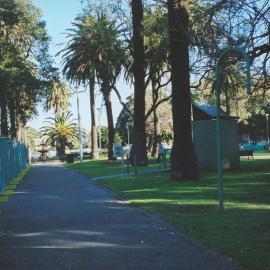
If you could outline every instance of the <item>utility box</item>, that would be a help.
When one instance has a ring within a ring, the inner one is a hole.
[[[197,120],[193,121],[193,140],[195,151],[197,158],[198,170],[217,170],[217,156],[216,139],[217,119],[212,119],[210,120]],[[223,161],[223,169],[238,169],[240,166],[239,139],[237,121],[233,118],[227,118],[223,117],[220,122],[221,126],[221,145]]]

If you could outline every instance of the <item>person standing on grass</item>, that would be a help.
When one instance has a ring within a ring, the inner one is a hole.
[[[163,160],[164,155],[164,151],[165,149],[163,144],[160,140],[158,150],[158,155],[157,162],[161,162],[162,158]]]

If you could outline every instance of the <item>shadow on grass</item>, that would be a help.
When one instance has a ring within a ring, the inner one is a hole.
[[[130,202],[133,206],[141,208],[149,212],[157,214],[174,224],[180,229],[186,232],[206,245],[217,250],[221,253],[233,258],[246,267],[250,269],[270,269],[269,245],[270,239],[270,160],[254,160],[241,161],[241,169],[237,171],[224,171],[224,182],[225,211],[218,211],[217,177],[215,173],[204,172],[200,173],[200,180],[196,182],[170,182],[168,174],[151,175],[107,180],[102,181],[102,184],[108,187],[122,196]]]

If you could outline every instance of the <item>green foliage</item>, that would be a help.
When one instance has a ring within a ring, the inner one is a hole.
[[[64,154],[65,154],[65,148],[66,146],[70,146],[75,143],[78,139],[78,135],[77,132],[78,128],[75,122],[75,119],[72,118],[73,116],[70,112],[66,113],[63,112],[55,116],[55,118],[47,118],[46,122],[48,125],[41,128],[41,132],[42,132],[44,138],[46,138],[46,144],[56,147],[57,151],[60,156]]]
[[[56,77],[52,83],[52,87],[48,89],[47,90],[46,98],[44,102],[44,110],[47,111],[51,109],[53,110],[56,115],[62,112],[66,112],[67,111],[70,104],[69,103],[69,99],[71,95],[69,88],[67,87],[65,83],[63,83],[59,77]]]
[[[169,47],[168,26],[168,20],[166,10],[161,6],[157,5],[155,8],[151,7],[145,9],[144,20],[144,40],[146,59],[146,65],[150,73],[150,78],[154,74],[157,76],[164,71],[166,66],[168,66]]]
[[[119,73],[125,58],[125,50],[123,46],[123,43],[119,38],[120,33],[118,29],[115,21],[109,19],[102,11],[96,17],[87,11],[72,24],[73,28],[69,29],[67,37],[69,40],[66,47],[58,53],[62,55],[64,67],[63,66],[63,71],[69,80],[79,82],[86,82],[92,74],[96,74],[97,78],[103,81],[105,76],[113,80]]]
[[[45,70],[49,70],[50,64],[50,59],[48,56],[48,37],[46,31],[45,23],[41,19],[41,12],[29,0],[1,0],[0,5],[0,82],[1,107],[9,108],[10,116],[10,131],[12,136],[15,134],[19,124],[25,125],[28,119],[33,115],[37,114],[36,106],[42,96],[45,85],[44,78]],[[1,119],[7,119],[7,114],[2,114]]]
[[[26,129],[27,141],[27,146],[33,150],[36,150],[37,144],[37,143],[41,137],[41,133],[32,127],[30,126],[29,125]]]
[[[130,137],[130,141],[132,144],[133,128],[133,118],[131,114],[127,110],[127,109],[132,112],[134,105],[134,101],[132,96],[130,96],[127,102],[117,118],[116,129],[124,143],[128,143],[128,125],[129,127]],[[158,106],[157,110],[157,114],[159,115],[160,137],[162,140],[169,141],[172,136],[172,120],[171,105],[169,101],[165,101]],[[146,131],[148,138],[152,138],[154,131],[154,125],[153,112],[146,120]],[[145,99],[146,97],[146,113],[154,103],[152,98],[151,91],[147,89]],[[165,92],[160,89],[159,93],[160,91],[158,102],[162,98],[166,97]]]
[[[249,117],[249,118],[244,121],[246,122],[240,122],[239,125],[239,131],[240,135],[244,135],[248,134],[251,140],[257,142],[255,141],[259,141],[263,139],[267,140],[266,122],[266,118],[265,114],[254,114]]]
[[[98,141],[100,141],[99,137],[100,135],[100,131],[101,129],[101,148],[104,149],[108,149],[109,144],[108,131],[108,127],[104,126],[100,126],[102,127],[99,129],[98,127]],[[116,131],[114,140],[116,144],[121,144],[122,141],[120,136],[118,132]]]

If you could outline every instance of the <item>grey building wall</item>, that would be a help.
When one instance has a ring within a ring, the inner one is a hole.
[[[212,120],[202,120],[193,122],[193,139],[198,165],[199,170],[215,170],[216,168],[216,119]],[[223,169],[236,169],[240,167],[239,143],[239,139],[237,122],[233,119],[221,119],[221,139],[223,162]]]

